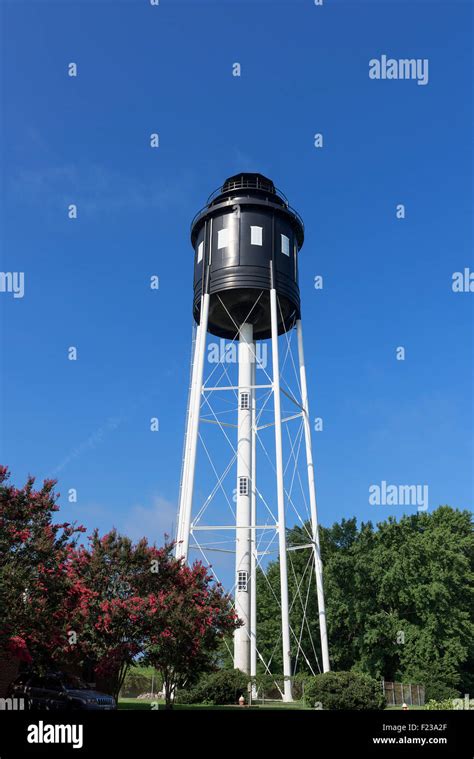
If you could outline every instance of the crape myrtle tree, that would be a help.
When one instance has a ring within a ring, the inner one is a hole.
[[[173,696],[177,689],[194,683],[200,673],[207,671],[216,665],[221,644],[224,638],[233,632],[241,623],[232,607],[231,598],[223,592],[221,585],[214,582],[210,573],[199,561],[191,567],[182,565],[167,593],[163,593],[157,614],[154,620],[150,646],[146,653],[144,661],[158,670],[162,674],[167,708],[171,708]]]
[[[96,529],[89,537],[87,545],[79,546],[71,553],[68,571],[76,583],[81,585],[83,602],[74,609],[69,620],[74,634],[68,655],[78,661],[86,660],[93,664],[96,675],[107,680],[112,693],[117,697],[129,667],[148,645],[154,618],[163,592],[173,581],[173,565],[169,546],[160,549],[149,545],[144,537],[136,544],[114,530],[101,537]]]
[[[470,512],[443,506],[430,513],[422,512],[396,520],[392,517],[374,527],[370,522],[357,528],[356,519],[344,520],[330,528],[321,528],[321,543],[331,663],[334,670],[358,670],[377,678],[425,683],[427,697],[443,697],[473,690],[472,674],[474,627],[472,612],[474,539]],[[290,623],[296,634],[302,634],[302,645],[313,669],[317,671],[316,657],[320,659],[317,605],[313,572],[310,591],[307,597],[309,572],[298,589],[310,552],[301,549],[290,553],[289,584],[290,600],[297,594],[308,600],[307,621],[302,627],[303,617],[301,604],[297,599],[292,608]],[[277,604],[279,576],[278,562],[273,562],[266,568],[266,576],[259,572],[257,583],[259,596],[258,617],[259,646],[267,657],[276,649],[272,661],[273,672],[281,671]],[[307,543],[307,532],[299,526],[288,531],[288,545]],[[310,669],[301,654],[298,660],[299,671]]]
[[[12,655],[26,662],[34,661],[41,665],[46,665],[54,661],[68,645],[67,622],[71,611],[80,601],[81,589],[68,574],[67,567],[70,553],[85,528],[65,522],[56,524],[54,517],[59,508],[56,502],[59,495],[54,493],[55,480],[46,480],[40,490],[34,489],[34,478],[29,476],[24,488],[16,488],[8,482],[10,475],[8,468],[0,465],[0,654]]]
[[[95,673],[109,678],[113,694],[117,697],[129,667],[137,658],[154,666],[162,675],[168,705],[176,683],[186,678],[190,679],[210,665],[211,656],[223,634],[237,625],[229,598],[215,584],[205,568],[197,562],[191,569],[173,557],[173,544],[167,543],[161,548],[150,546],[144,538],[136,544],[113,530],[101,538],[96,530],[90,537],[88,547],[79,547],[70,558],[70,574],[83,584],[86,603],[75,610],[71,623],[77,630],[77,655],[96,662]]]
[[[172,545],[167,542],[163,548],[149,546],[145,538],[136,544],[115,530],[101,537],[96,529],[85,544],[80,544],[85,528],[74,524],[54,522],[59,495],[54,492],[55,480],[46,480],[40,490],[34,490],[34,480],[31,476],[21,490],[8,484],[9,473],[6,467],[0,467],[0,654],[13,655],[41,670],[53,666],[88,663],[94,666],[96,674],[108,679],[113,693],[117,696],[130,663],[147,653],[159,664],[158,668],[164,675],[168,697],[178,681],[190,680],[209,665],[223,635],[232,631],[238,624],[230,600],[212,580],[206,569],[199,563],[190,568],[174,558]]]

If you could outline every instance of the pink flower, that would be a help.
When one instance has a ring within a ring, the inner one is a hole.
[[[28,663],[32,663],[32,658],[28,650],[27,644],[23,638],[19,636],[13,636],[9,641],[7,645],[7,650],[20,660]]]

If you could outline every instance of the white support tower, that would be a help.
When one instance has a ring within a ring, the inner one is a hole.
[[[194,316],[197,326],[188,405],[176,541],[176,557],[187,561],[192,548],[208,566],[210,550],[223,559],[224,585],[233,593],[236,613],[243,624],[234,633],[233,664],[252,679],[252,696],[257,697],[255,679],[258,670],[272,674],[284,701],[292,701],[292,678],[301,662],[310,672],[330,670],[322,569],[319,541],[314,467],[298,281],[298,255],[304,239],[303,223],[271,181],[258,174],[242,174],[229,178],[192,222],[191,240],[195,251],[194,280]],[[268,582],[265,569],[271,559],[279,561],[279,610],[281,634],[278,653],[266,651],[266,641],[258,638],[257,570],[262,570],[260,582]],[[321,662],[311,635],[315,627],[316,613],[308,620],[308,609],[316,608],[310,597],[314,570]],[[303,544],[287,546],[287,529],[296,523],[308,538]],[[306,568],[300,577],[296,577],[292,551],[305,551]],[[299,476],[300,451],[305,451],[304,476]],[[294,388],[288,383],[287,368],[294,366]],[[297,336],[297,359],[293,356],[292,334]],[[310,639],[312,651],[305,652],[302,641]],[[219,341],[208,345],[208,334]],[[301,618],[298,629],[290,621]],[[270,352],[272,361],[262,360]]]

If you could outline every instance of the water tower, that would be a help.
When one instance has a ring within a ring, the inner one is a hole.
[[[272,422],[274,429],[274,493],[280,574],[281,635],[284,683],[283,700],[291,701],[291,642],[290,638],[284,478],[282,447],[282,420],[279,345],[279,336],[296,330],[300,396],[293,400],[304,431],[306,482],[311,528],[310,548],[314,556],[323,672],[330,670],[318,529],[315,484],[303,343],[297,259],[304,240],[304,222],[271,180],[258,173],[243,173],[228,178],[220,189],[210,196],[205,207],[195,216],[191,228],[191,241],[194,251],[194,286],[193,315],[196,324],[184,448],[176,542],[176,556],[187,560],[190,536],[193,532],[194,492],[198,441],[203,393],[219,389],[203,385],[207,334],[238,343],[238,383],[221,389],[233,391],[235,399],[235,481],[236,485],[234,537],[235,541],[235,608],[243,624],[234,635],[234,666],[254,677],[257,664],[255,577],[256,573],[257,507],[257,395],[256,358],[257,341],[270,341],[272,372],[268,386],[273,399]],[[208,529],[225,529],[218,524]]]

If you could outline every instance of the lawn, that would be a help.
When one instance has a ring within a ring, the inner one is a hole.
[[[302,701],[296,701],[289,703],[284,703],[280,701],[269,701],[264,703],[253,704],[252,707],[240,707],[236,705],[215,706],[203,704],[187,705],[177,704],[172,708],[175,710],[229,710],[244,708],[274,710],[284,709],[301,710],[307,710]],[[119,710],[155,710],[164,708],[164,701],[159,699],[153,700],[130,698],[120,698],[118,705]],[[424,710],[426,706],[411,706],[408,710]],[[401,706],[388,706],[386,710],[401,710]]]
[[[187,705],[177,704],[172,708],[175,710],[229,710],[245,708],[246,709],[292,709],[306,709],[302,702],[297,701],[290,703],[285,703],[277,701],[270,701],[263,704],[259,703],[251,706],[241,707],[237,705],[214,706],[203,704]],[[129,698],[120,698],[118,705],[119,710],[143,710],[164,709],[164,701],[158,699],[152,700]]]

